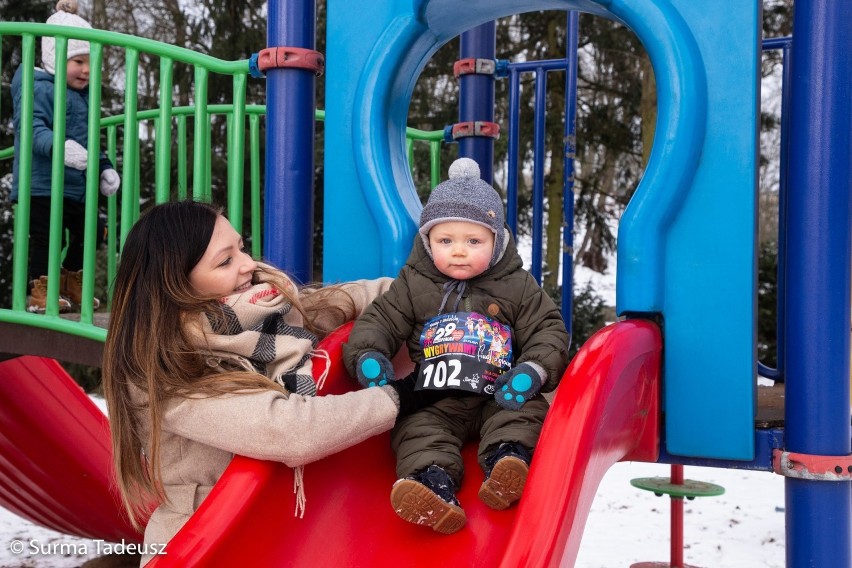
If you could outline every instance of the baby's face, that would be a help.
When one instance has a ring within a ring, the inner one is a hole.
[[[466,280],[477,276],[485,271],[489,265],[492,257],[494,245],[494,234],[490,229],[476,223],[460,221],[448,221],[436,225],[429,231],[429,241],[435,265],[441,273],[450,278],[458,280]]]
[[[84,55],[79,55],[68,59],[67,64],[67,74],[66,76],[68,87],[79,90],[85,88],[89,82],[89,54]]]

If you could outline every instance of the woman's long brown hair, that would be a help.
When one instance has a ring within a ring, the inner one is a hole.
[[[191,343],[182,323],[205,312],[221,310],[216,299],[199,297],[190,284],[189,274],[205,252],[220,211],[204,203],[184,201],[157,205],[144,214],[127,235],[114,285],[110,323],[103,357],[103,378],[110,423],[116,479],[124,507],[133,526],[139,529],[153,506],[166,501],[160,469],[160,428],[165,401],[174,397],[213,396],[240,391],[282,389],[261,374],[245,372],[225,372],[207,365],[205,356]],[[345,291],[335,287],[321,290],[322,300],[311,303],[311,313],[306,313],[282,277],[277,284],[271,272],[273,283],[305,317],[306,328],[321,335],[329,330],[314,329],[312,315],[326,309],[340,310],[345,320],[354,317],[355,305]]]

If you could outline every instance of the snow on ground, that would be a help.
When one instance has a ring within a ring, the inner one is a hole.
[[[771,473],[685,466],[685,478],[718,484],[726,489],[725,495],[685,501],[684,542],[684,561],[695,566],[721,568],[782,568],[785,564],[784,539],[784,479]],[[630,486],[630,480],[639,477],[668,477],[671,469],[668,465],[628,462],[616,464],[606,475],[599,488],[587,522],[576,568],[626,568],[636,562],[670,560],[670,500],[666,497],[658,497]],[[63,535],[33,524],[0,507],[0,567],[57,568],[79,567],[89,559],[100,556],[97,542]],[[103,409],[103,400],[95,397],[95,402]],[[23,547],[23,553],[12,552],[17,547]]]
[[[684,562],[692,566],[720,568],[739,568],[745,566],[767,568],[781,568],[785,567],[784,479],[772,473],[687,466],[683,469],[685,478],[718,484],[725,488],[725,495],[684,500]],[[668,562],[670,558],[670,499],[630,486],[630,479],[645,477],[670,477],[669,465],[628,462],[617,464],[607,473],[599,488],[588,519],[576,565],[577,568],[600,568],[627,567],[636,562]]]

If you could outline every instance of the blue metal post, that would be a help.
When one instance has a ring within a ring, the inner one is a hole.
[[[852,53],[848,43],[852,33],[852,20],[844,3],[798,0],[795,5],[792,57],[792,86],[789,143],[797,158],[789,163],[788,173],[785,350],[786,390],[786,444],[789,451],[815,455],[850,455],[850,269],[852,265],[850,220],[852,216],[852,172],[849,159],[852,154]],[[785,485],[786,505],[787,566],[795,568],[810,566],[852,566],[850,510],[852,506],[852,482],[811,480],[788,478]]]
[[[574,220],[574,162],[576,154],[576,110],[577,88],[577,58],[579,34],[579,12],[568,10],[566,22],[566,62],[565,85],[565,104],[563,166],[563,235],[561,309],[566,328],[572,333],[573,317],[573,242]]]
[[[267,104],[264,223],[265,237],[263,251],[265,259],[283,269],[302,282],[312,281],[314,150],[315,77],[311,70],[288,68],[284,69],[270,69],[267,73]],[[315,2],[311,0],[270,0],[268,4],[268,46],[315,48]]]
[[[784,325],[786,308],[783,303],[785,297],[786,275],[786,242],[783,237],[786,233],[788,169],[790,155],[788,139],[789,135],[789,115],[788,108],[790,103],[792,79],[791,51],[792,41],[784,41],[782,49],[782,80],[780,138],[781,153],[779,163],[779,211],[778,248],[777,253],[778,263],[776,277],[776,309],[777,313],[776,334],[776,367],[774,379],[780,381],[784,380],[785,372],[781,355],[785,344]]]
[[[508,136],[507,199],[507,213],[506,218],[512,233],[516,234],[518,218],[518,177],[521,160],[519,154],[520,111],[520,74],[525,73],[535,73],[542,76],[551,71],[565,71],[571,63],[566,59],[552,59],[546,60],[506,63],[506,72],[509,78],[508,104],[508,128],[503,132]],[[576,92],[574,92],[575,99],[572,105],[576,108]],[[576,59],[574,69],[576,73]]]
[[[512,233],[517,235],[518,213],[518,179],[520,158],[519,153],[519,132],[520,126],[519,122],[520,112],[519,106],[520,94],[520,70],[510,67],[509,72],[508,123],[508,161],[507,204],[506,219]]]
[[[529,270],[538,282],[542,283],[543,251],[543,240],[544,176],[544,165],[546,157],[546,129],[546,111],[547,73],[544,66],[537,66],[535,73],[534,120],[533,161],[533,177],[532,200],[533,209],[532,222],[532,238],[531,265]]]
[[[781,355],[784,350],[785,287],[786,259],[786,246],[785,237],[786,233],[787,189],[787,167],[789,156],[788,133],[791,78],[790,52],[793,38],[787,37],[764,39],[762,43],[763,52],[778,49],[782,50],[782,64],[780,122],[780,145],[778,203],[778,238],[776,284],[776,368],[770,368],[758,360],[758,375],[783,383],[784,378],[783,359]]]
[[[459,122],[476,121],[494,121],[494,75],[467,74],[459,77]],[[494,59],[496,52],[496,24],[493,20],[463,33],[460,38],[460,58]],[[459,139],[459,155],[473,159],[480,165],[481,178],[489,183],[493,183],[493,163],[494,143],[493,139],[484,137],[467,137]]]

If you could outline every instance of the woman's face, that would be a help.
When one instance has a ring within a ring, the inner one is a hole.
[[[247,290],[252,284],[252,275],[258,265],[243,249],[243,240],[226,219],[220,215],[217,219],[210,241],[203,256],[189,274],[190,283],[198,294],[207,297],[222,297]]]

